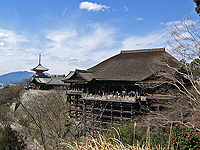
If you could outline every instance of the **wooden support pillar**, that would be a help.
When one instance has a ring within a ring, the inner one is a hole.
[[[92,102],[92,132],[94,138],[94,99]]]
[[[78,114],[77,107],[77,101],[75,101],[75,112],[76,120],[78,118]]]
[[[100,100],[100,106],[101,112],[101,116],[100,121],[101,119],[100,125],[101,131],[99,132],[102,132],[103,126],[103,116],[102,118],[103,114],[103,106]]]
[[[113,106],[112,102],[110,102],[111,104],[111,123],[113,123]]]
[[[124,104],[120,103],[120,116],[121,120],[120,118],[121,122],[123,119],[123,105]]]
[[[133,105],[132,103],[131,110],[131,123],[133,120]]]
[[[85,133],[82,134],[85,135],[86,133],[85,128],[86,124],[86,100],[83,100],[83,130]]]
[[[71,118],[71,104],[72,106],[71,101],[71,95],[69,95],[69,108],[70,106],[69,111],[69,115]]]

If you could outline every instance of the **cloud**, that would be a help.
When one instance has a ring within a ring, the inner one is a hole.
[[[14,57],[16,55],[12,54],[9,53],[4,55],[7,57]]]
[[[62,13],[62,17],[65,16],[67,9],[66,7]]]
[[[102,50],[109,47],[112,47],[116,42],[113,37],[114,32],[115,33],[114,29],[99,25],[100,24],[90,24],[84,27],[84,25],[81,30],[80,30],[76,28],[71,28],[71,27],[63,29],[51,30],[45,31],[46,33],[46,38],[50,40],[50,41],[45,44],[51,48],[48,48],[48,51],[53,54],[54,53],[58,53],[58,52],[62,53],[64,51],[70,55],[72,57],[76,57],[80,56],[80,59],[82,59],[82,54],[86,54],[91,52],[91,51],[95,52],[96,49]]]
[[[165,23],[165,25],[170,27],[174,25],[179,26],[179,25],[183,25],[184,24],[189,26],[190,25],[196,25],[199,21],[198,19],[197,21],[185,19],[184,21],[179,21],[181,20],[175,21],[173,21]]]
[[[86,69],[110,57],[119,53],[121,49],[138,49],[145,48],[164,47],[166,43],[165,33],[166,31],[155,32],[144,36],[137,36],[129,33],[129,36],[123,37],[127,35],[118,34],[118,30],[106,23],[102,24],[98,23],[88,23],[79,25],[75,22],[69,23],[67,21],[61,24],[57,24],[51,29],[40,30],[40,35],[29,34],[29,33],[24,34],[24,32],[20,34],[9,30],[5,30],[0,28],[0,46],[1,50],[0,59],[0,63],[4,65],[0,72],[15,71],[21,69],[30,71],[31,68],[35,67],[38,63],[38,54],[42,52],[42,65],[50,69],[47,73],[54,74],[68,74],[70,70],[79,69]],[[62,16],[66,16],[66,10],[64,10]],[[91,9],[90,10],[88,6],[88,11],[95,11],[97,10]],[[165,23],[166,26],[162,26],[166,28],[169,23]],[[142,20],[143,18],[138,17],[138,20]],[[100,8],[99,11],[103,11]],[[59,22],[61,22],[58,17]]]
[[[126,6],[122,7],[124,8],[124,11],[128,11],[128,7]]]
[[[35,54],[35,50],[39,50],[34,47],[43,48],[40,46],[45,44],[41,41],[43,40],[35,40],[33,34],[27,34],[26,32],[18,33],[11,30],[0,28],[0,48],[1,52],[0,57],[0,64],[3,64],[0,74],[9,72],[13,71],[26,70],[30,70],[30,68],[34,67],[31,62],[30,60],[28,65],[23,59],[25,58],[31,60],[34,55],[36,55],[36,59],[38,59],[38,53]],[[37,64],[37,60],[36,62],[35,66]]]
[[[50,57],[49,56],[50,60],[61,61],[67,61],[69,59],[64,57],[51,56]]]
[[[197,19],[197,21],[191,20],[187,20],[187,19],[183,21],[177,20],[179,21],[176,21],[168,22],[164,25],[167,26],[169,33],[173,33],[174,38],[178,40],[182,39],[185,40],[183,39],[188,39],[192,37],[190,33],[189,33],[187,28],[186,30],[186,26],[190,27],[188,28],[193,27],[195,27],[198,21]],[[174,32],[177,31],[179,32]]]
[[[52,47],[52,49],[56,48],[59,49],[63,48],[63,47],[68,45],[66,44],[70,42],[68,41],[73,41],[73,39],[77,36],[77,32],[76,29],[70,28],[71,27],[67,28],[64,28],[52,30],[46,30],[45,33],[46,31],[46,35],[45,37],[53,42],[48,42],[49,46],[48,44],[48,47]]]
[[[6,54],[1,54],[1,56],[10,57],[14,57],[16,55],[14,54],[8,53]]]
[[[155,32],[157,33],[152,33],[148,35],[140,37],[136,36],[133,36],[129,37],[122,42],[123,44],[123,48],[121,49],[131,49],[135,50],[133,49],[149,48],[160,47],[164,47],[166,44],[166,36],[165,32]]]
[[[120,52],[121,49],[132,49],[149,48],[156,47],[164,45],[165,38],[162,38],[163,34],[159,33],[150,34],[146,36],[142,37],[135,36],[133,35],[125,39],[117,36],[117,32],[116,29],[109,26],[103,25],[96,23],[87,24],[80,29],[76,26],[72,26],[58,27],[51,30],[49,29],[43,30],[43,37],[31,36],[27,34],[25,35],[20,35],[15,33],[11,31],[5,30],[0,29],[0,33],[5,33],[1,34],[4,39],[0,39],[5,45],[2,44],[1,49],[2,51],[0,63],[4,64],[5,69],[1,69],[2,72],[7,72],[8,69],[11,69],[10,65],[16,70],[22,69],[29,70],[37,65],[38,61],[38,54],[42,52],[42,65],[50,69],[47,73],[54,74],[59,74],[63,73],[67,74],[70,70],[79,69],[86,69]],[[28,57],[30,60],[27,64],[27,59]],[[10,57],[14,57],[11,61]]]
[[[93,11],[93,12],[97,11],[97,12],[101,10],[101,11],[105,11],[105,9],[109,9],[111,7],[109,6],[108,8],[108,6],[95,3],[89,2],[83,2],[79,4],[79,8],[81,9],[85,9],[89,11]]]
[[[78,60],[70,62],[69,65],[71,65],[78,66],[82,68],[86,68],[90,67],[98,62],[99,61],[95,61],[91,59],[86,59],[88,60],[78,61]]]
[[[23,50],[26,52],[28,52],[33,54],[37,54],[42,53],[42,50],[41,50],[34,48],[30,47]]]
[[[90,67],[100,61],[114,54],[120,50],[119,43],[115,39],[116,30],[114,28],[104,25],[89,23],[91,24],[87,24],[80,29],[76,26],[72,27],[68,26],[64,28],[59,28],[51,30],[45,30],[44,33],[47,40],[43,45],[43,47],[47,47],[42,53],[48,57],[44,59],[47,59],[50,67],[50,71],[55,74],[57,70],[59,73],[61,71],[63,65],[68,69],[72,68],[73,71],[75,68],[82,69],[86,69]],[[64,73],[68,74],[69,70]],[[58,64],[60,69],[58,71]]]
[[[138,17],[134,19],[138,21],[143,21],[145,19],[143,18]]]
[[[10,36],[2,32],[0,32],[0,39],[4,39],[9,37]]]
[[[165,23],[166,26],[171,26],[175,24],[181,24],[181,21],[173,21]]]
[[[23,43],[23,44],[27,42],[28,42],[28,40],[26,36],[18,34],[12,31],[8,30],[7,30],[0,28],[0,37],[1,43],[0,41],[1,49],[7,50],[7,49],[11,50],[15,50],[18,49],[19,46]]]
[[[6,44],[4,42],[0,42],[0,46],[2,46]]]

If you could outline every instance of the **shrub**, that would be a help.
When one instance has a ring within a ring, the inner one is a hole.
[[[195,131],[194,129],[190,128],[180,125],[176,124],[174,128],[173,128],[171,137],[169,142],[170,142],[170,144],[174,145],[175,148],[180,149],[199,149],[200,147],[200,133]]]
[[[146,138],[147,134],[146,136],[146,130],[144,133],[143,130],[145,130],[145,129],[137,127],[138,128],[134,127],[134,124],[132,123],[128,124],[126,123],[124,124],[123,125],[119,127],[115,126],[111,129],[112,133],[111,131],[110,133],[106,135],[106,138],[110,138],[112,137],[117,139],[121,141],[124,145],[129,144],[127,145],[132,145],[138,141],[141,145],[144,141],[145,143]]]
[[[23,140],[23,137],[16,132],[15,130],[11,130],[13,129],[9,126],[11,125],[7,125],[5,129],[2,132],[2,137],[0,139],[0,150],[16,150],[14,149],[21,150],[26,149],[26,145]]]
[[[107,135],[106,138],[114,137],[115,138],[119,139],[124,145],[128,144],[129,145],[139,144],[140,146],[145,144],[147,142],[151,142],[151,145],[160,145],[165,146],[167,145],[167,141],[169,137],[169,134],[164,132],[165,131],[154,132],[148,133],[148,128],[146,127],[142,127],[136,126],[136,123],[124,123],[121,127],[117,127],[113,128],[118,130],[116,131],[112,130],[112,132]],[[119,136],[121,137],[118,137]]]

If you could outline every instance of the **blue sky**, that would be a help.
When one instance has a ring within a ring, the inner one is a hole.
[[[162,0],[144,0],[140,1],[132,0],[93,0],[89,1],[69,0],[23,0],[17,1],[5,0],[7,1],[0,0],[0,75],[10,72],[19,71],[29,71],[38,64],[38,55],[42,52],[42,65],[50,69],[47,73],[54,74],[68,74],[69,70],[80,69],[86,69],[118,53],[122,50],[131,50],[147,48],[167,47],[166,41],[168,34],[167,30],[169,22],[182,21],[189,15],[191,20],[198,21],[199,17],[195,11],[195,3],[191,0],[170,0],[166,1]]]

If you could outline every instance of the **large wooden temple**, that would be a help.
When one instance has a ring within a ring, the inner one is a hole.
[[[67,90],[68,101],[70,108],[70,117],[75,119],[79,122],[80,120],[84,133],[95,134],[96,131],[107,131],[110,123],[123,124],[123,121],[133,121],[140,122],[142,117],[147,115],[153,111],[163,111],[167,110],[168,112],[173,111],[171,104],[173,104],[181,99],[180,91],[184,91],[183,86],[189,87],[190,83],[186,77],[182,74],[185,70],[183,64],[165,51],[165,48],[157,48],[153,49],[131,50],[122,51],[118,54],[105,60],[94,66],[85,70],[76,69],[75,71],[71,71],[62,81],[66,83],[70,83],[70,90]],[[176,115],[174,111],[171,116],[169,112],[169,118],[180,115],[177,110]]]
[[[121,124],[124,120],[137,121],[138,117],[137,116],[147,115],[149,111],[160,111],[170,109],[166,103],[169,101],[176,101],[180,95],[178,90],[184,90],[181,86],[190,86],[190,82],[182,74],[185,70],[181,63],[171,55],[165,51],[165,48],[157,48],[151,49],[132,50],[122,51],[118,54],[107,59],[92,67],[85,70],[76,69],[75,71],[70,71],[66,77],[58,78],[49,77],[43,73],[49,70],[42,66],[40,62],[38,66],[32,69],[32,70],[36,72],[33,76],[32,83],[39,89],[51,89],[57,87],[65,87],[67,96],[67,101],[70,108],[69,110],[70,118],[74,118],[82,127],[84,134],[99,131],[107,130],[108,124],[112,123]],[[56,82],[58,84],[52,84]]]
[[[82,70],[76,69],[75,71],[71,71],[62,81],[66,83],[70,83],[71,89],[81,90],[85,93],[100,94],[121,92],[124,91],[127,93],[132,92],[139,92],[139,94],[145,94],[145,92],[151,93],[155,93],[156,88],[162,87],[170,82],[174,82],[175,74],[174,69],[169,68],[169,66],[176,69],[181,69],[182,65],[178,60],[165,51],[165,48],[155,48],[157,49],[152,49],[132,50],[122,51],[118,54],[105,60],[94,66],[86,70]]]

